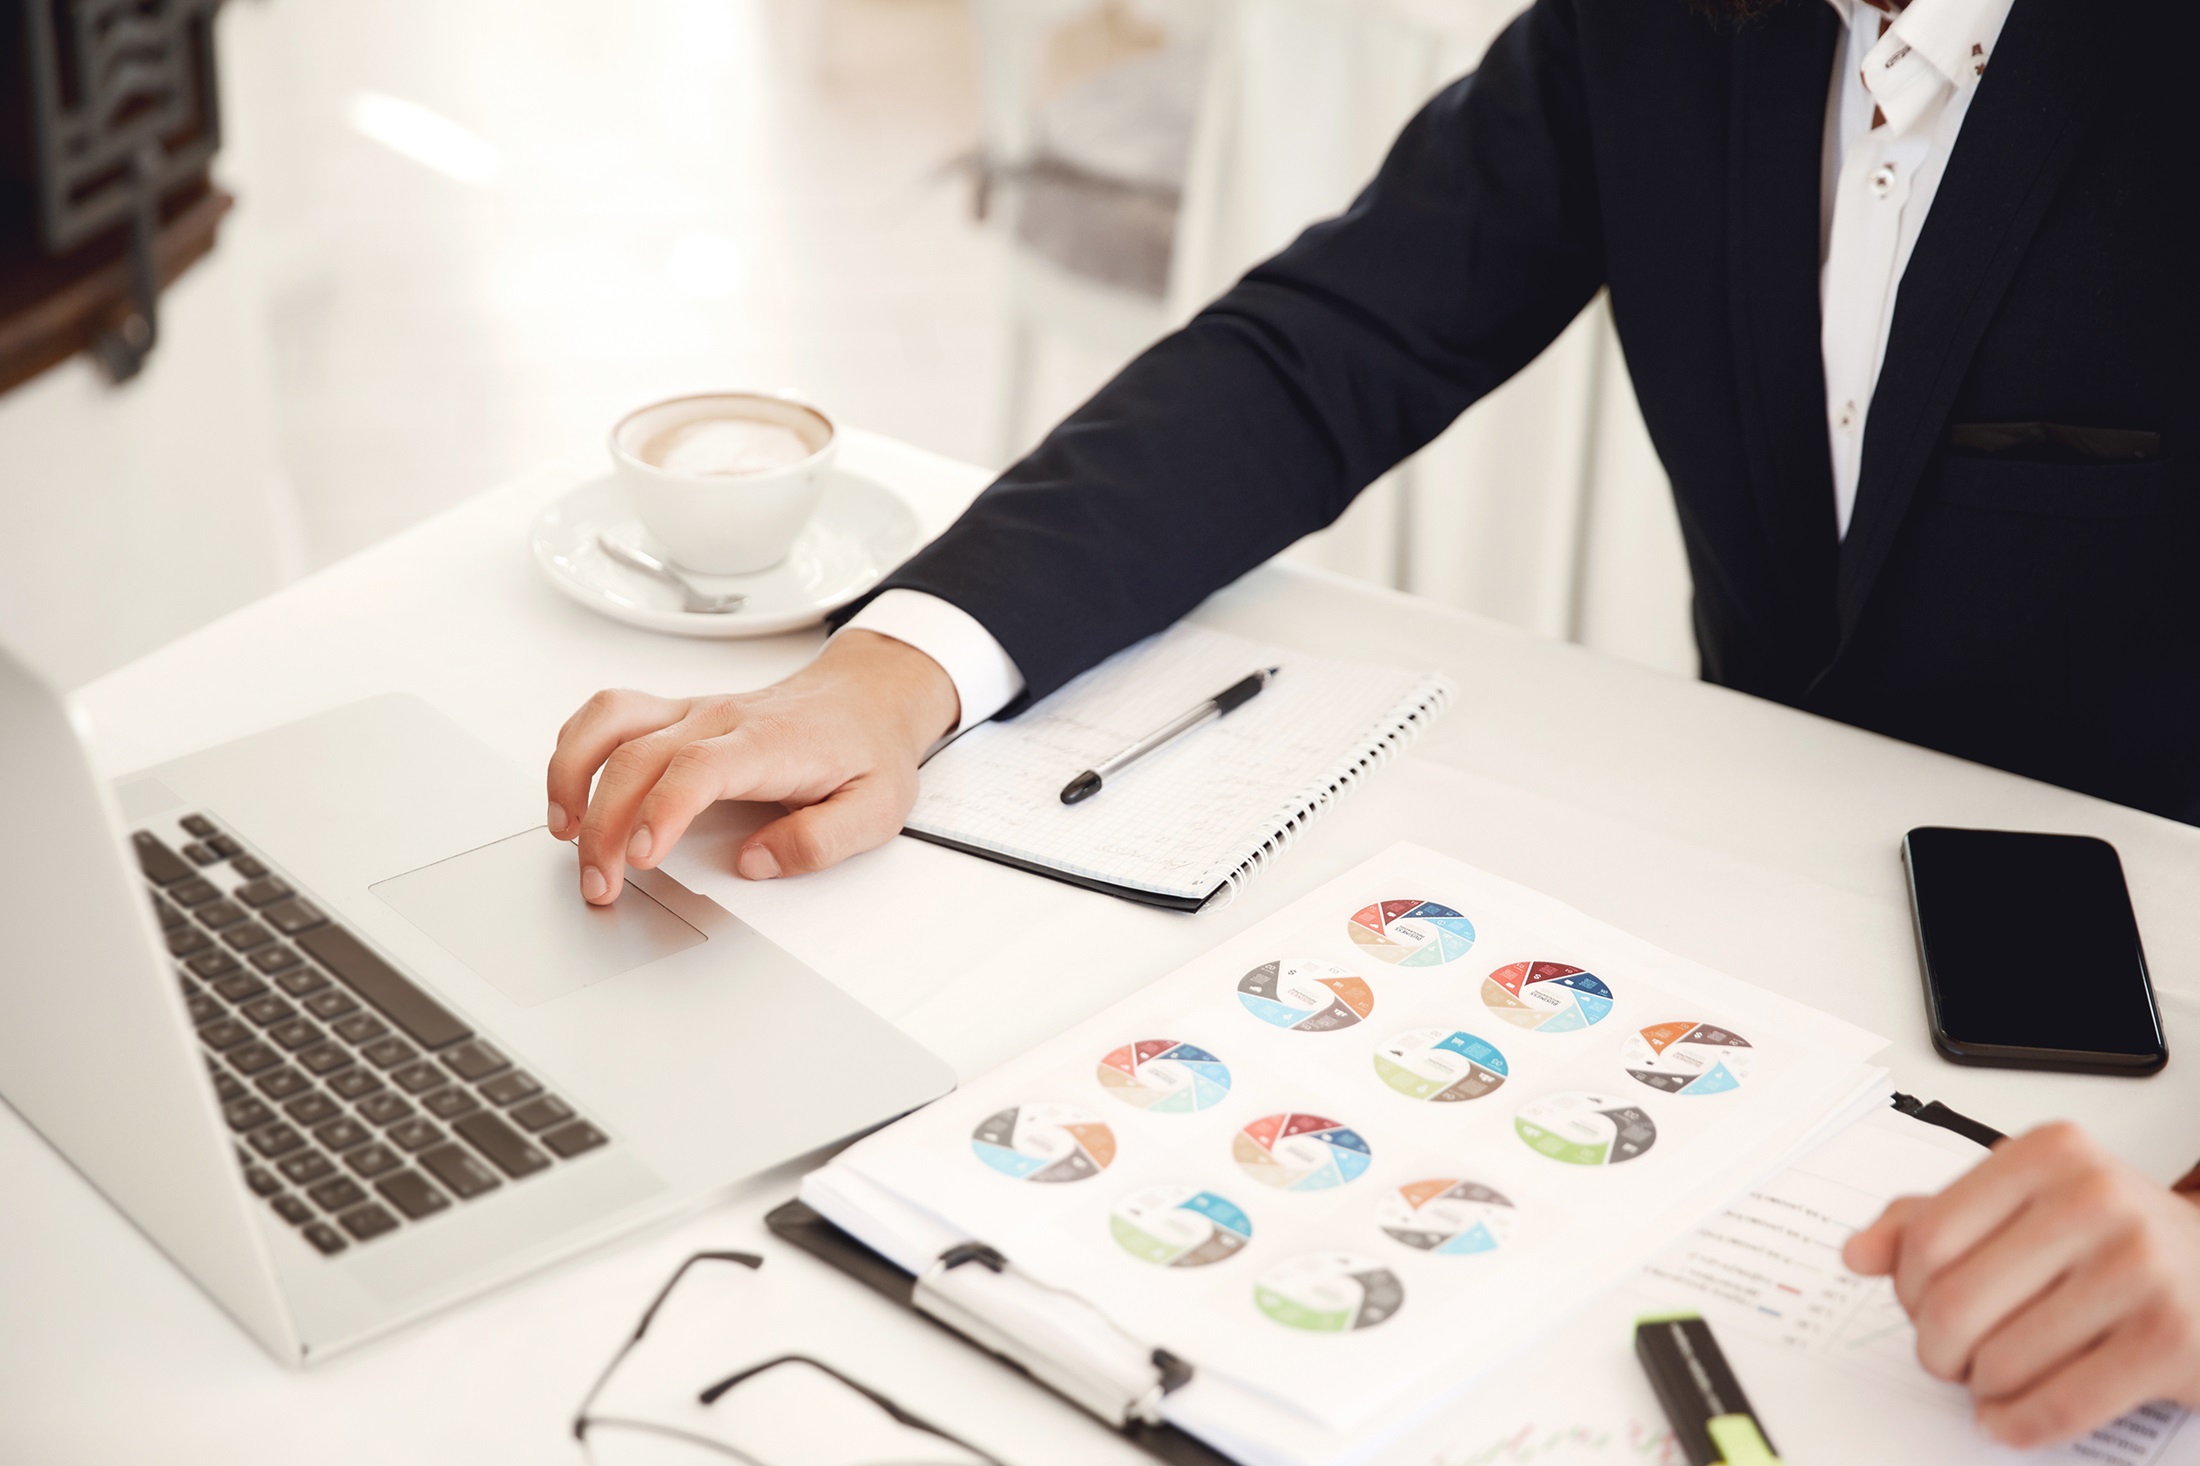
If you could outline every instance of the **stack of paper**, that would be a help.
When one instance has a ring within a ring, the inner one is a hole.
[[[1168,1419],[1247,1463],[1327,1463],[1366,1459],[1690,1231],[1732,1197],[1887,1097],[1884,1072],[1865,1063],[1882,1039],[1666,953],[1534,893],[1418,847],[1398,846],[1068,1033],[849,1150],[803,1186],[810,1205],[912,1272],[960,1240],[990,1243],[1027,1276],[1100,1313],[1134,1339],[1192,1362],[1196,1377],[1166,1399]]]

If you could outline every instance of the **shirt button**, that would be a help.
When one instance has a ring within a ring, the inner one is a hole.
[[[1869,180],[1869,187],[1874,196],[1880,198],[1887,198],[1892,191],[1896,178],[1896,166],[1891,162],[1882,164],[1871,173]]]
[[[1845,433],[1853,432],[1857,425],[1859,413],[1855,403],[1851,401],[1843,404],[1838,413],[1836,423],[1839,430]]]

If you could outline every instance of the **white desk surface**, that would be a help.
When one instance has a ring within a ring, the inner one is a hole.
[[[1897,840],[1911,825],[1942,823],[2089,832],[2118,844],[2129,874],[2175,1051],[2200,1007],[2200,831],[1967,764],[1731,693],[1654,674],[1356,583],[1271,565],[1214,598],[1198,619],[1312,652],[1447,668],[1465,695],[1415,753],[1374,780],[1228,910],[1190,918],[1134,907],[903,839],[831,873],[742,890],[738,912],[971,1074],[1093,1011],[1397,839],[1412,838],[1546,891],[1667,947],[1831,1010],[1888,1037],[1897,1084],[2013,1131],[2058,1115],[2080,1118],[2165,1180],[2200,1154],[2188,1059],[2143,1082],[1960,1069],[1934,1057],[1926,1040]],[[1046,1466],[1145,1461],[1102,1432],[769,1238],[759,1218],[794,1189],[794,1170],[759,1178],[710,1211],[560,1267],[300,1376],[273,1364],[9,1111],[0,1108],[0,1460],[33,1464],[575,1461],[569,1413],[664,1276],[688,1252],[712,1246],[766,1251],[774,1268],[815,1270],[816,1304],[867,1330],[910,1329],[910,1356],[944,1388],[992,1391],[1008,1434],[1046,1433]],[[565,601],[536,575],[524,538],[537,507],[595,465],[567,463],[532,472],[84,688],[102,762],[115,774],[354,698],[397,689],[425,696],[515,762],[538,769],[564,716],[600,685],[727,691],[776,679],[813,653],[817,631],[746,643],[685,641],[623,628]],[[878,439],[851,434],[849,464],[902,486],[936,530],[985,482],[981,472]],[[973,940],[982,912],[1015,911],[1018,941]],[[713,859],[741,822],[730,810],[688,848]],[[18,850],[36,859],[36,831],[17,831]]]

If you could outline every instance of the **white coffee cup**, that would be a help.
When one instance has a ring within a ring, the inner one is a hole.
[[[819,410],[789,397],[761,393],[723,392],[678,397],[640,408],[620,420],[610,433],[610,448],[620,482],[642,524],[680,566],[703,574],[743,574],[767,569],[783,560],[819,503],[837,443],[835,424]]]

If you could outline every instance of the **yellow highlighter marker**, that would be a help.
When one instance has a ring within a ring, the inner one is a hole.
[[[1701,1316],[1693,1312],[1641,1317],[1636,1322],[1635,1349],[1690,1466],[1778,1466],[1778,1460],[1722,1351]]]

